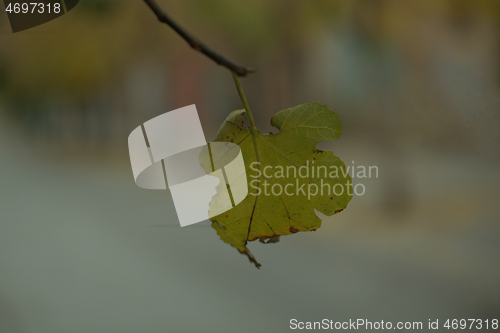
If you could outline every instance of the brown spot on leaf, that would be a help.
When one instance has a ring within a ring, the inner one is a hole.
[[[289,231],[293,233],[295,233],[299,232],[299,230],[295,228],[293,227],[294,226],[290,227]]]
[[[340,210],[337,210],[333,213],[335,214],[340,212],[344,210],[342,209],[338,209]]]

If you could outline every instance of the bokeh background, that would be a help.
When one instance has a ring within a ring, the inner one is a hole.
[[[141,123],[167,111],[196,103],[207,140],[214,139],[218,128],[230,111],[242,108],[229,72],[193,50],[166,26],[159,23],[143,1],[82,0],[73,11],[51,22],[13,35],[4,10],[0,16],[0,332],[287,332],[292,318],[302,321],[365,319],[373,321],[422,321],[426,329],[428,320],[463,318],[500,319],[500,176],[500,2],[492,0],[266,0],[158,0],[164,9],[198,37],[236,62],[259,70],[242,81],[260,131],[273,131],[268,121],[278,110],[317,100],[339,113],[345,132],[337,142],[320,144],[320,148],[333,150],[347,164],[379,166],[379,178],[356,180],[367,186],[365,195],[353,198],[345,212],[325,218],[319,231],[283,237],[279,244],[250,243],[250,249],[263,265],[260,271],[219,238],[207,222],[180,229],[169,192],[138,189],[133,180],[127,149],[127,134]]]

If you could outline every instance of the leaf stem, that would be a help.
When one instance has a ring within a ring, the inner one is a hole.
[[[259,169],[260,167],[260,158],[257,143],[257,137],[258,131],[255,125],[255,122],[248,103],[240,82],[238,74],[232,71],[231,71],[241,100],[242,102],[248,117],[250,124],[250,132],[252,136],[254,147],[256,154],[256,159],[258,163],[259,161]]]
[[[232,72],[233,77],[241,100],[243,104],[249,120],[250,124],[249,128],[252,138],[257,161],[259,170],[261,169],[260,158],[257,142],[258,131],[255,125],[255,122],[242,87],[238,75],[234,72]],[[254,205],[250,219],[246,238],[245,243],[245,249],[244,253],[248,256],[249,260],[255,264],[258,269],[260,265],[255,259],[246,246],[250,235],[253,218],[258,199],[258,195],[256,195]],[[261,181],[259,176],[258,183],[258,191],[260,191]]]

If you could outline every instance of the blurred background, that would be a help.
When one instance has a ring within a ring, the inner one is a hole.
[[[277,245],[250,244],[251,250],[264,267],[258,270],[216,235],[207,222],[181,229],[168,191],[146,191],[135,186],[128,158],[127,135],[141,123],[170,110],[196,103],[207,140],[212,140],[228,112],[242,107],[229,72],[193,50],[167,26],[161,24],[141,0],[82,0],[73,11],[49,23],[13,35],[5,11],[0,16],[0,332],[286,332],[291,318],[303,321],[365,319],[373,321],[422,321],[425,329],[429,319],[500,319],[500,176],[500,1],[491,0],[270,0],[157,0],[170,15],[209,45],[239,63],[259,70],[241,81],[261,132],[275,131],[268,122],[276,111],[316,100],[340,114],[344,133],[337,142],[320,144],[320,148],[332,150],[347,164],[379,166],[379,177],[361,181],[367,193],[353,199],[343,213],[323,219],[323,226],[315,232],[283,237]]]

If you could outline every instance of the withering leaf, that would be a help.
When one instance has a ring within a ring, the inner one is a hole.
[[[247,181],[249,186],[248,196],[240,203],[231,209],[221,214],[210,218],[213,227],[224,242],[228,243],[244,254],[258,267],[260,266],[246,246],[249,241],[259,240],[264,243],[276,243],[280,236],[296,233],[300,231],[313,231],[321,227],[321,220],[315,215],[315,209],[326,215],[332,215],[343,210],[352,198],[351,178],[348,174],[344,163],[330,151],[317,150],[316,146],[319,142],[337,140],[342,133],[341,123],[337,114],[326,106],[316,102],[301,105],[281,111],[274,115],[270,124],[280,130],[275,134],[263,134],[259,133],[255,136],[260,165],[257,161],[256,151],[251,133],[244,123],[244,110],[233,111],[227,118],[221,127],[215,141],[236,143],[240,147],[245,163]],[[217,195],[212,199],[215,205]]]

